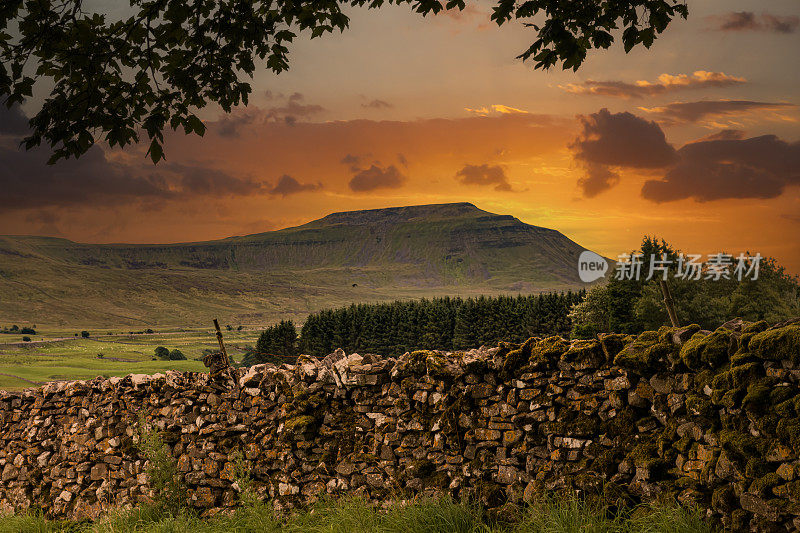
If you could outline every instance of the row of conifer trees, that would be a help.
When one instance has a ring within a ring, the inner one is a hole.
[[[532,336],[568,335],[571,326],[568,314],[573,305],[583,300],[586,291],[520,296],[509,296],[466,298],[450,297],[371,304],[354,304],[348,307],[326,310],[308,316],[298,336],[296,326],[290,321],[284,321],[263,331],[252,354],[246,356],[246,363],[273,360],[274,356],[293,357],[301,353],[322,357],[340,347],[347,352],[374,353],[387,356],[396,356],[410,350],[425,349],[460,350],[495,344],[500,341],[520,342]]]

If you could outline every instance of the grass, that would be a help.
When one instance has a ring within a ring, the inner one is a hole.
[[[48,381],[66,379],[89,379],[98,376],[122,376],[132,373],[152,374],[169,370],[194,371],[208,371],[198,359],[202,356],[205,349],[218,350],[218,344],[212,329],[174,329],[160,330],[152,334],[130,334],[117,330],[100,330],[88,328],[92,336],[88,338],[75,337],[76,329],[37,328],[37,334],[32,337],[32,342],[21,342],[21,335],[0,335],[0,388],[9,390],[30,387]],[[248,346],[254,345],[261,331],[257,328],[240,331],[224,331],[224,337],[229,354],[237,360],[244,354]],[[188,358],[184,361],[152,360],[156,346],[180,349]]]
[[[322,502],[311,508],[287,518],[277,517],[268,504],[259,503],[251,506],[241,507],[232,513],[204,519],[191,512],[167,513],[154,507],[142,506],[129,510],[113,512],[94,522],[49,521],[41,515],[33,512],[0,518],[0,533],[40,533],[58,532],[81,533],[371,533],[612,533],[632,532],[653,533],[710,533],[714,530],[698,511],[691,511],[673,504],[658,504],[638,507],[619,514],[612,514],[605,506],[567,497],[545,499],[524,508],[513,508],[493,519],[480,507],[445,499],[416,501],[407,505],[395,505],[384,511],[359,499],[344,499]]]

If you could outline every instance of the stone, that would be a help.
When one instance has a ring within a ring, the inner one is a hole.
[[[91,469],[90,474],[90,478],[94,481],[96,481],[105,479],[108,473],[108,467],[103,463],[99,463],[94,465]]]
[[[740,503],[742,508],[753,513],[764,517],[773,522],[778,520],[778,510],[762,499],[752,494],[745,493],[740,496]]]

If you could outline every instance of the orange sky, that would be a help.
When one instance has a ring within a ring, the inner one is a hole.
[[[143,158],[143,148],[101,152],[52,170],[13,153],[10,134],[0,139],[8,163],[0,178],[10,194],[0,205],[0,234],[51,234],[91,242],[168,242],[210,239],[296,225],[335,211],[429,203],[468,201],[487,211],[514,215],[525,222],[557,229],[582,245],[612,258],[636,247],[644,234],[656,234],[688,253],[752,251],[776,257],[793,272],[800,274],[800,168],[798,70],[789,66],[800,43],[797,2],[777,0],[769,4],[770,14],[786,21],[787,27],[771,28],[759,2],[713,0],[691,7],[690,20],[676,22],[650,51],[592,53],[580,72],[536,71],[514,59],[531,37],[522,27],[492,28],[482,1],[460,16],[440,16],[424,21],[405,8],[391,7],[377,11],[353,10],[350,30],[339,36],[297,44],[288,74],[256,76],[251,106],[227,117],[212,109],[202,111],[209,129],[204,138],[170,135],[166,145],[167,161],[155,167]],[[736,26],[735,12],[754,11],[756,23]],[[15,186],[31,193],[14,197]],[[22,111],[36,111],[33,102]]]

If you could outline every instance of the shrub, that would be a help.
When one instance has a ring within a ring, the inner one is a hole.
[[[35,335],[36,331],[32,328],[28,327],[23,327],[19,332],[20,334],[27,335]]]
[[[27,336],[23,336],[22,339],[23,342],[30,342],[31,340],[31,338]]]
[[[169,352],[169,360],[184,360],[188,359],[186,357],[181,351],[177,349],[173,349],[173,350]]]
[[[82,338],[86,338],[90,337],[90,333],[88,331],[84,330],[80,332],[80,334]]]
[[[155,356],[160,359],[167,360],[170,358],[170,352],[167,348],[162,346],[158,346],[154,351],[155,352]]]
[[[252,479],[250,475],[250,468],[241,451],[237,450],[231,456],[231,462],[233,466],[233,477],[234,485],[239,492],[238,497],[241,504],[246,507],[254,507],[260,502],[254,488]]]
[[[150,486],[153,491],[154,504],[159,508],[173,512],[179,511],[185,504],[185,492],[177,466],[177,462],[171,454],[160,433],[145,420],[144,415],[140,415],[137,426],[137,441],[135,445],[147,461],[145,469]]]

